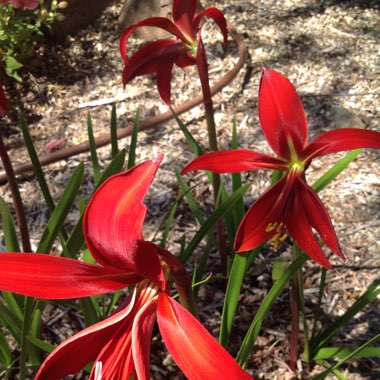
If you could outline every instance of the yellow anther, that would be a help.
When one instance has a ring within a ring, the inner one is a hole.
[[[268,233],[273,232],[275,231],[275,235],[269,240],[271,240],[270,242],[274,249],[277,250],[282,242],[286,239],[288,235],[285,231],[285,226],[283,222],[276,222],[274,223],[269,223],[266,229],[267,234]]]
[[[267,227],[266,228],[266,232],[271,232],[275,230],[278,224],[278,222],[274,222],[276,223],[269,223]]]

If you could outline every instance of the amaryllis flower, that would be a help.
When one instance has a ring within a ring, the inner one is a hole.
[[[206,154],[192,161],[182,172],[182,175],[192,170],[208,170],[219,173],[233,173],[263,168],[283,171],[284,174],[280,180],[266,191],[249,209],[239,227],[235,240],[235,250],[240,253],[254,248],[269,239],[277,246],[289,233],[302,250],[311,258],[326,268],[330,268],[330,264],[314,234],[316,232],[324,244],[340,257],[344,257],[327,211],[315,191],[306,183],[305,172],[314,158],[332,153],[360,148],[380,148],[380,133],[368,130],[345,128],[330,131],[317,136],[308,143],[308,126],[301,100],[289,80],[274,70],[263,69],[259,92],[259,115],[262,129],[266,138],[276,157],[248,150],[233,150]]]
[[[39,5],[39,1],[37,0],[0,0],[0,2],[4,4],[9,3],[11,3],[12,4],[14,8],[20,8],[23,10],[32,10],[36,9]]]
[[[7,99],[4,92],[3,88],[0,83],[0,117],[4,116],[7,114],[8,108],[8,104]]]
[[[135,289],[126,300],[109,318],[85,329],[60,344],[46,359],[36,375],[35,380],[54,380],[79,371],[88,363],[95,362],[89,378],[93,380],[126,380],[131,374],[136,379],[149,379],[149,356],[152,331],[156,318],[165,344],[178,365],[189,379],[250,379],[249,375],[242,370],[237,363],[187,310],[170,297],[169,277],[178,276],[183,268],[177,259],[167,251],[142,238],[142,228],[147,207],[142,203],[163,156],[154,160],[143,163],[123,173],[113,176],[95,192],[85,212],[83,226],[87,246],[98,264],[90,264],[71,259],[31,253],[0,253],[0,289],[45,299],[67,299],[101,294],[136,284]],[[179,278],[179,287],[183,286],[187,279]]]
[[[223,35],[225,45],[228,37],[227,25],[224,16],[221,11],[215,8],[208,8],[197,14],[196,15],[197,0],[173,0],[173,7],[172,11],[173,21],[162,17],[154,17],[143,20],[127,28],[123,33],[120,40],[120,49],[121,55],[125,63],[125,67],[123,73],[123,83],[125,85],[137,76],[148,74],[156,73],[156,77],[158,90],[161,97],[165,103],[170,104],[171,74],[174,65],[183,68],[197,63],[197,51],[201,43],[200,36],[200,23],[204,17],[209,17],[213,19],[219,27]],[[144,26],[150,26],[160,28],[175,36],[172,38],[162,39],[146,44],[129,57],[127,55],[127,43],[134,30]]]

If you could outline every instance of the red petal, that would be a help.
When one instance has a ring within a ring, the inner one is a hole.
[[[181,31],[185,36],[187,38],[188,42],[192,42],[196,39],[192,23],[193,18],[195,14],[197,5],[197,0],[173,0],[173,6],[172,10],[173,18],[175,24]]]
[[[303,107],[300,99],[294,87],[287,78],[274,70],[263,69],[259,92],[259,113],[262,129],[268,142],[275,153],[279,156],[288,160],[297,158],[292,156],[292,151],[298,154],[303,151],[307,141],[308,133],[308,126]]]
[[[228,34],[227,23],[223,13],[218,9],[213,7],[209,8],[208,8],[201,12],[196,15],[193,20],[193,27],[194,31],[198,31],[199,25],[201,21],[204,17],[209,17],[213,19],[220,29],[222,33],[224,42],[224,44],[226,44],[228,40]]]
[[[162,154],[154,160],[145,162],[123,173],[115,175],[109,179],[95,192],[88,205],[84,216],[83,227],[87,245],[95,259],[103,265],[111,265],[116,267],[130,269],[161,286],[165,284],[164,278],[158,254],[151,245],[145,243],[141,234],[146,212],[146,207],[142,202],[150,186],[159,165],[163,158]]]
[[[7,99],[5,95],[4,91],[0,83],[0,117],[4,116],[7,114],[8,110],[8,104]]]
[[[321,247],[315,237],[310,226],[309,220],[307,215],[309,211],[304,208],[308,205],[303,204],[301,193],[302,189],[297,187],[294,195],[292,199],[292,205],[287,222],[287,228],[293,239],[302,250],[312,259],[327,269],[331,269],[331,266]]]
[[[152,333],[157,313],[157,301],[151,301],[144,306],[137,314],[133,322],[132,335],[132,349],[135,369],[139,380],[150,380],[150,348],[152,336]]]
[[[81,370],[87,364],[96,360],[104,345],[109,341],[120,326],[124,324],[132,310],[134,305],[135,295],[135,291],[130,298],[129,304],[112,316],[103,321],[89,327],[71,337],[62,343],[52,352],[42,364],[34,380],[59,380],[69,374],[73,374]]]
[[[166,346],[168,350],[179,367],[190,380],[216,380],[214,379],[234,380],[253,379],[246,372],[242,370],[236,362],[228,353],[194,317],[185,309],[179,304],[164,293],[160,293],[158,300],[158,312],[157,316],[160,331]]]
[[[237,173],[261,168],[265,169],[284,170],[284,162],[271,156],[248,150],[236,149],[238,150],[221,151],[205,154],[195,159],[182,170],[181,175],[183,175],[194,170],[207,170],[218,173]]]
[[[285,176],[262,195],[258,199],[251,207],[245,215],[239,227],[235,238],[234,249],[237,252],[245,252],[257,247],[262,243],[270,239],[276,234],[275,230],[268,232],[266,230],[269,224],[285,222],[284,217],[284,205],[288,198],[287,193],[290,191],[286,190],[287,178]]]
[[[343,128],[341,129],[333,130],[322,134],[313,139],[306,148],[304,153],[304,157],[310,159],[320,156],[338,152],[352,150],[360,148],[371,148],[380,149],[380,132],[375,131],[351,128]]]
[[[120,53],[124,61],[124,62],[128,62],[127,51],[127,43],[133,31],[140,27],[147,26],[157,27],[167,31],[175,36],[181,40],[185,39],[184,37],[175,24],[170,20],[166,18],[160,17],[153,17],[141,21],[127,28],[122,34],[120,38],[119,45]]]
[[[101,294],[129,286],[141,280],[141,276],[128,270],[124,270],[108,266],[104,267],[85,263],[67,258],[55,257],[43,254],[7,253],[0,253],[0,289],[25,295],[46,299],[64,299],[84,297],[88,296]]]
[[[157,71],[156,77],[157,83],[157,87],[160,95],[162,99],[166,104],[170,106],[171,102],[171,74],[173,66],[173,64],[169,64],[168,65],[164,65],[161,69]]]

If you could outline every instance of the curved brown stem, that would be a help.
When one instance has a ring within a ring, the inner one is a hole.
[[[228,23],[229,32],[232,37],[238,46],[239,52],[239,59],[233,68],[220,79],[215,85],[211,87],[211,94],[213,95],[221,90],[232,81],[242,68],[246,60],[247,54],[247,50],[243,40],[232,25]],[[89,151],[90,149],[88,140],[86,142],[53,152],[39,157],[41,165],[46,165]],[[143,131],[157,126],[160,124],[169,120],[173,117],[172,110],[166,112],[146,119],[140,122],[139,131]],[[174,112],[179,115],[189,110],[199,104],[203,101],[203,96],[199,95],[185,102],[178,106],[174,107]],[[111,140],[111,133],[106,133],[99,136],[95,139],[95,146],[100,147],[109,144]],[[15,174],[22,174],[33,170],[33,165],[29,162],[14,167]],[[129,136],[132,131],[132,126],[130,125],[118,129],[116,138],[120,139]],[[7,176],[3,170],[0,174],[0,184],[7,182]]]

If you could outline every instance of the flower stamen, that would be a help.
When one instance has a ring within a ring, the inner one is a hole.
[[[279,222],[275,222],[273,223],[269,223],[265,231],[268,233],[275,231],[275,235],[270,239],[270,243],[276,252],[279,248],[279,247],[283,241],[287,238],[288,234],[286,232],[286,227],[284,223],[283,222],[277,223]]]

